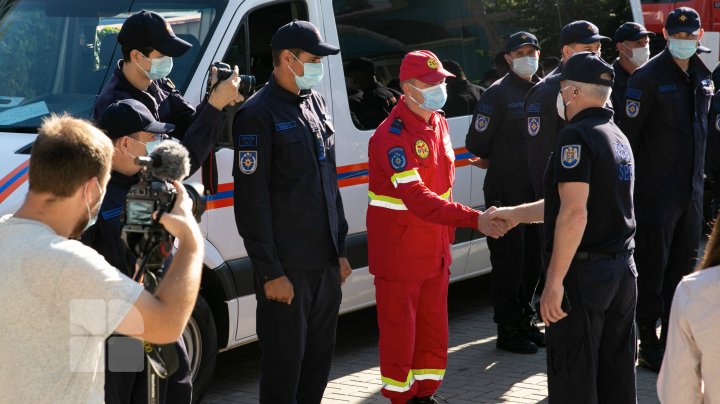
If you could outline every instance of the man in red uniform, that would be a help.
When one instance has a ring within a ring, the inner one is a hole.
[[[487,235],[496,238],[502,236],[507,230],[503,222],[490,221],[488,217],[493,208],[483,213],[453,202],[451,191],[454,179],[454,154],[446,120],[438,111],[446,101],[445,77],[453,77],[431,51],[409,52],[402,61],[399,78],[403,95],[386,120],[381,123],[369,142],[369,207],[367,213],[367,226],[370,272],[375,276],[376,296],[380,336],[379,345],[383,395],[395,403],[435,403],[433,396],[442,381],[446,369],[448,341],[447,296],[451,250],[455,227],[477,228]]]

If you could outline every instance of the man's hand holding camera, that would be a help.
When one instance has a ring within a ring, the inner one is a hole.
[[[217,68],[213,66],[211,69],[211,85],[213,89],[208,98],[208,103],[220,111],[227,106],[233,106],[245,100],[245,98],[237,91],[240,84],[239,71],[237,65],[233,69],[233,73],[229,78],[218,83],[217,72]]]

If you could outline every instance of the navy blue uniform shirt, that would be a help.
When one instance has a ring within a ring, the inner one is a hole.
[[[205,102],[201,103],[196,110],[193,106],[186,102],[169,79],[163,79],[152,82],[146,91],[139,90],[128,81],[122,72],[122,59],[118,64],[112,77],[99,94],[93,110],[93,120],[97,122],[102,113],[111,104],[122,99],[134,99],[143,103],[158,121],[175,124],[175,129],[171,134],[174,138],[179,139],[188,150],[190,155],[191,173],[195,172],[205,161],[222,135],[225,124],[225,114]]]
[[[624,253],[634,248],[635,218],[633,209],[634,161],[630,143],[613,121],[613,111],[605,108],[588,108],[578,113],[558,135],[558,140],[545,175],[545,235],[548,251],[552,251],[556,220],[560,207],[558,184],[564,182],[583,182],[589,184],[589,194],[587,204],[587,224],[578,251],[611,254]]]
[[[612,64],[615,74],[613,88],[612,86],[611,99],[612,107],[614,111],[614,117],[616,124],[624,117],[624,99],[628,80],[631,74],[624,69],[620,63],[620,59],[618,57]]]
[[[525,129],[530,177],[536,199],[543,199],[543,176],[550,156],[554,149],[558,132],[566,125],[566,121],[559,117],[556,105],[557,98],[560,88],[560,81],[550,79],[562,72],[562,63],[529,91],[525,99],[526,129]]]
[[[264,87],[243,104],[235,118],[233,133],[235,152],[233,171],[234,179],[234,203],[236,224],[261,283],[283,276],[285,269],[324,269],[331,265],[338,266],[337,258],[345,256],[345,239],[348,229],[337,181],[335,154],[335,135],[330,114],[320,94],[314,91],[303,91],[300,95],[292,93],[279,86],[272,76]]]
[[[120,219],[125,207],[125,200],[130,187],[136,184],[139,180],[137,176],[127,176],[115,171],[112,171],[100,209],[96,224],[83,233],[81,241],[95,250],[103,256],[107,262],[132,279],[136,258],[129,249],[127,249],[121,238],[122,223]]]
[[[701,198],[703,194],[703,173],[707,132],[707,119],[713,88],[710,78],[710,72],[696,55],[690,58],[688,71],[684,72],[673,60],[667,48],[636,70],[629,79],[624,102],[615,110],[625,115],[620,121],[620,127],[630,141],[637,161],[636,171],[638,180],[635,194],[652,198],[660,204],[664,200],[672,199],[678,201]]]
[[[527,144],[525,138],[527,120],[525,115],[524,102],[527,93],[539,79],[533,76],[533,81],[526,81],[511,71],[488,88],[482,95],[475,110],[466,138],[466,148],[476,156],[490,160],[484,184],[485,194],[493,200],[485,202],[489,204],[499,201],[507,205],[512,205],[532,201],[534,197],[528,165]]]

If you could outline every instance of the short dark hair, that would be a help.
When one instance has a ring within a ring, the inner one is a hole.
[[[272,58],[273,66],[279,66],[280,64],[280,54],[285,50],[287,50],[297,57],[299,57],[298,56],[302,50],[297,48],[294,48],[290,49],[285,49],[273,50],[272,53]]]
[[[97,177],[102,184],[109,175],[112,161],[113,146],[108,137],[89,122],[66,115],[52,115],[44,120],[32,149],[29,167],[29,189],[34,192],[41,193],[49,193],[62,198],[72,196],[82,184],[92,177]]]
[[[125,61],[129,61],[130,59],[130,52],[136,48],[125,47],[127,46],[121,46],[121,50],[124,62]],[[154,50],[152,47],[144,47],[142,48],[136,49],[144,55],[144,56],[148,57],[150,53]]]

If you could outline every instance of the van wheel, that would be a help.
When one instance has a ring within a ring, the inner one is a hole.
[[[218,350],[217,341],[217,333],[213,316],[209,306],[202,296],[198,296],[194,310],[182,335],[189,357],[192,377],[193,391],[193,404],[199,403],[205,389],[211,380],[213,376],[215,368]]]

